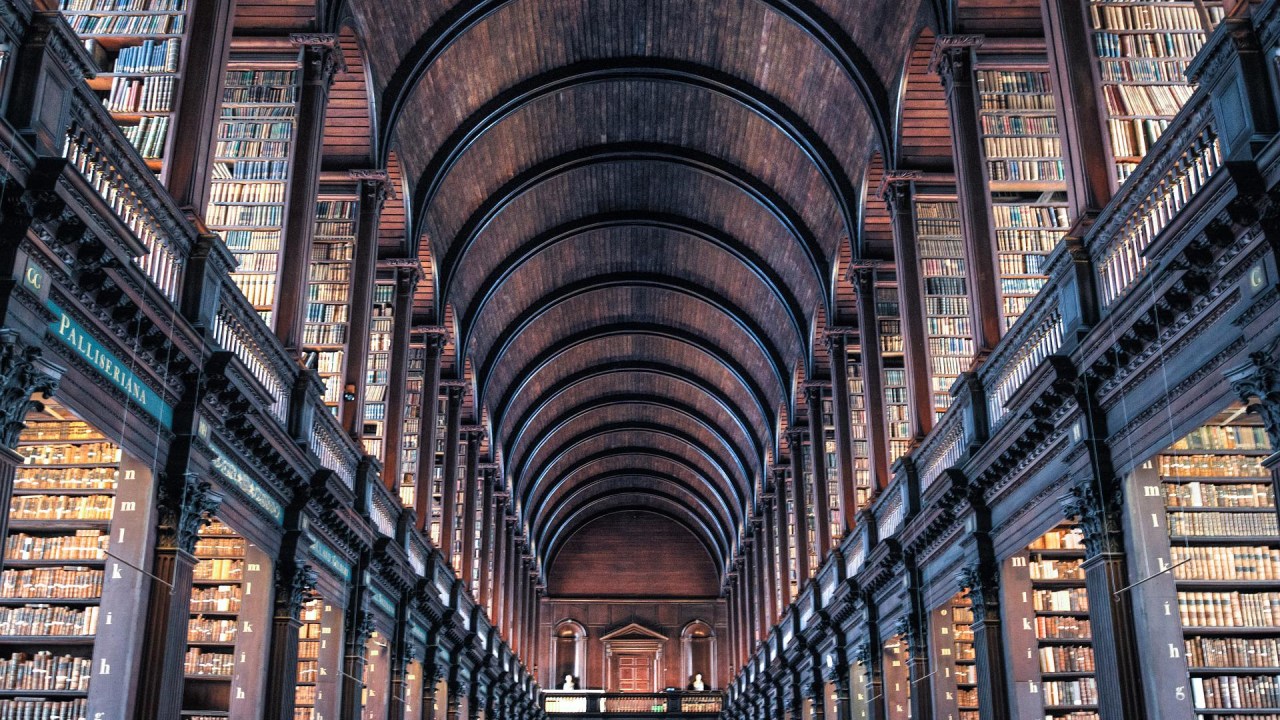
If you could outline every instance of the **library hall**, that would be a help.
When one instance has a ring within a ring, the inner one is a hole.
[[[1280,0],[0,0],[0,505],[0,720],[1280,720]]]

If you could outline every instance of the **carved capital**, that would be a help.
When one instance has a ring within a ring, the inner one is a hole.
[[[303,605],[318,581],[318,576],[312,566],[299,561],[289,563],[284,561],[278,565],[275,578],[275,600],[278,613],[293,618],[298,618]]]
[[[975,620],[979,620],[998,614],[999,594],[999,569],[980,562],[975,562],[960,569],[956,575],[957,583],[967,590]]]
[[[194,553],[200,529],[208,525],[222,502],[222,496],[214,491],[210,482],[199,479],[195,474],[185,473],[178,480],[160,483],[158,502],[159,514],[157,548],[181,550],[188,553]]]
[[[897,171],[884,174],[879,191],[881,198],[885,203],[891,215],[909,212],[912,193],[911,188],[914,181],[923,178],[923,173],[919,171]]]
[[[1091,478],[1086,478],[1071,487],[1066,495],[1059,500],[1067,518],[1077,518],[1083,532],[1087,557],[1094,557],[1106,553],[1123,553],[1123,503],[1120,483],[1113,480],[1098,481]]]
[[[984,38],[979,35],[944,35],[937,38],[931,55],[928,69],[930,73],[940,75],[945,86],[950,87],[956,79],[972,78],[972,49],[981,45]]]
[[[850,651],[850,656],[853,661],[860,664],[865,668],[870,668],[873,657],[872,650],[870,644],[865,641],[854,646]]]
[[[359,182],[361,210],[376,214],[380,213],[387,199],[395,196],[394,188],[388,179],[386,171],[382,170],[348,170],[348,177]]]
[[[1248,412],[1259,416],[1271,442],[1272,448],[1280,448],[1280,338],[1264,349],[1250,354],[1249,363],[1225,372],[1236,394],[1246,405]]]
[[[338,38],[336,34],[309,33],[290,34],[290,43],[303,50],[303,83],[330,87],[338,72],[345,69]]]
[[[43,404],[31,398],[37,394],[48,399],[57,387],[59,381],[40,369],[41,349],[24,344],[13,330],[0,330],[0,440],[6,448],[13,448],[18,442],[21,431],[25,428],[25,418],[32,409],[43,410]]]

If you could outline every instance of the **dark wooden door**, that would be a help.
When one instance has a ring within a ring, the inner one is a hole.
[[[618,656],[617,661],[618,682],[617,687],[620,692],[646,693],[653,692],[653,656],[645,654],[626,654]]]

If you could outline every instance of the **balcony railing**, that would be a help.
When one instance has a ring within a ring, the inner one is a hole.
[[[718,714],[723,708],[723,695],[718,692],[689,692],[675,691],[660,693],[614,693],[595,691],[549,691],[544,694],[544,711],[550,715],[653,715],[676,714]]]
[[[1109,308],[1136,283],[1147,265],[1146,251],[1222,166],[1222,153],[1211,105],[1203,93],[1197,93],[1161,137],[1154,150],[1147,155],[1106,209],[1089,233],[1087,244],[1098,272],[1102,305]]]

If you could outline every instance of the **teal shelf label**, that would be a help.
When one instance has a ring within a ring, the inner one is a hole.
[[[244,471],[221,452],[215,448],[212,465],[217,472],[228,480],[264,510],[279,524],[283,522],[284,512],[282,505],[265,489],[257,483]]]
[[[57,318],[50,326],[50,330],[65,344],[71,348],[104,377],[123,392],[133,402],[167,428],[172,428],[173,409],[138,376],[102,345],[83,327],[54,302],[46,302]]]
[[[351,565],[341,556],[321,541],[316,540],[311,547],[311,553],[313,557],[336,572],[344,581],[351,581]]]

